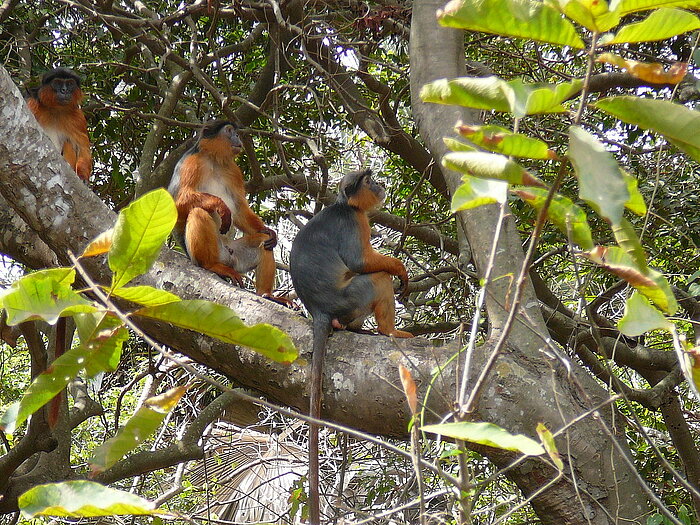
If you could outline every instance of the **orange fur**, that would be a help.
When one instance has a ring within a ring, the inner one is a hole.
[[[187,251],[195,263],[220,275],[230,277],[242,285],[242,279],[239,271],[247,271],[251,262],[256,265],[256,293],[265,296],[271,295],[274,284],[276,267],[272,250],[276,237],[250,208],[246,196],[243,174],[234,160],[240,150],[221,129],[216,136],[200,137],[196,148],[183,159],[179,167],[179,184],[176,199],[178,214],[177,230],[184,233]],[[244,233],[243,237],[234,241],[219,235],[226,233],[231,225]],[[202,188],[211,188],[212,193],[206,193]]]
[[[78,88],[74,91],[72,100],[67,104],[62,104],[57,101],[55,93],[49,84],[39,88],[38,97],[30,97],[27,102],[30,109],[41,126],[50,135],[60,135],[66,137],[65,141],[57,146],[66,160],[81,179],[87,181],[91,175],[92,167],[92,159],[90,149],[90,142],[87,129],[87,122],[79,104],[83,97],[82,91]]]

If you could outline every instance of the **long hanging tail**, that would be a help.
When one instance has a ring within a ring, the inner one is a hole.
[[[322,383],[323,364],[326,351],[327,342],[331,329],[331,319],[326,315],[313,315],[313,349],[311,379],[310,402],[309,415],[315,419],[320,419],[321,413]],[[315,424],[309,424],[309,525],[320,525],[320,502],[319,479],[319,426]]]

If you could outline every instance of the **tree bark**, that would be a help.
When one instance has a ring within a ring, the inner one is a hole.
[[[497,361],[494,373],[478,404],[477,417],[497,424],[512,432],[534,436],[536,422],[544,422],[554,433],[603,400],[608,396],[576,362],[569,362],[570,372],[557,360],[549,360],[543,351],[556,352],[556,348],[548,347],[547,331],[532,287],[529,281],[524,292],[521,310],[509,336],[509,348]],[[599,424],[606,424],[618,438],[625,450],[624,433],[613,410],[602,410],[601,418],[585,418],[571,426],[557,440],[560,452],[567,455],[564,477],[532,500],[532,506],[544,524],[587,523],[604,524],[625,521],[641,523],[647,510],[644,494]],[[460,31],[439,26],[436,17],[437,9],[445,6],[444,0],[416,0],[413,5],[410,46],[412,110],[421,135],[437,163],[448,150],[442,139],[447,135],[455,135],[453,129],[458,120],[471,124],[478,120],[475,111],[459,107],[423,103],[418,96],[422,85],[437,79],[466,76],[464,53],[464,34]],[[507,308],[514,291],[513,280],[521,268],[523,257],[521,242],[511,216],[506,216],[493,266],[492,282],[488,284],[486,305],[492,329],[490,342],[478,349],[476,369],[482,365],[494,340],[499,337],[507,315]],[[484,276],[499,215],[498,205],[488,205],[458,214],[468,238],[480,276]],[[533,459],[507,472],[508,477],[520,487],[524,494],[533,494],[557,474]],[[501,451],[485,450],[485,454],[497,465],[504,466],[510,462]],[[461,182],[458,174],[444,170],[448,189],[452,194]]]

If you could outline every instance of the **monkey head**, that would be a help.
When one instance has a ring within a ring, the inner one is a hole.
[[[66,68],[58,67],[46,73],[42,76],[41,87],[39,90],[39,96],[43,103],[65,105],[72,103],[78,104],[82,98],[82,94],[80,77],[71,70]]]
[[[380,206],[383,202],[386,194],[385,188],[373,179],[371,170],[368,169],[349,173],[344,176],[339,185],[339,189],[338,202],[345,203],[364,211],[369,211]]]
[[[242,143],[238,134],[238,127],[234,122],[223,120],[214,120],[206,123],[202,128],[199,141],[211,141],[224,140],[233,151],[234,156],[239,154],[242,149]]]

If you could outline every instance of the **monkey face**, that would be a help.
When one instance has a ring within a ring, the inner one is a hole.
[[[224,136],[230,143],[233,150],[235,154],[239,153],[242,148],[242,144],[236,128],[233,124],[226,124],[219,132],[220,136]]]
[[[230,145],[235,156],[242,150],[242,144],[237,131],[238,127],[235,123],[224,120],[214,120],[205,124],[201,131],[201,136],[200,140],[213,139],[223,139]]]
[[[339,198],[351,205],[362,210],[367,211],[380,206],[383,202],[386,194],[385,188],[372,178],[372,174],[370,170],[366,170],[359,172],[352,172],[346,175],[341,182]]]
[[[61,104],[67,104],[72,101],[75,91],[79,87],[75,79],[71,78],[53,78],[49,85],[54,92],[56,101]]]

